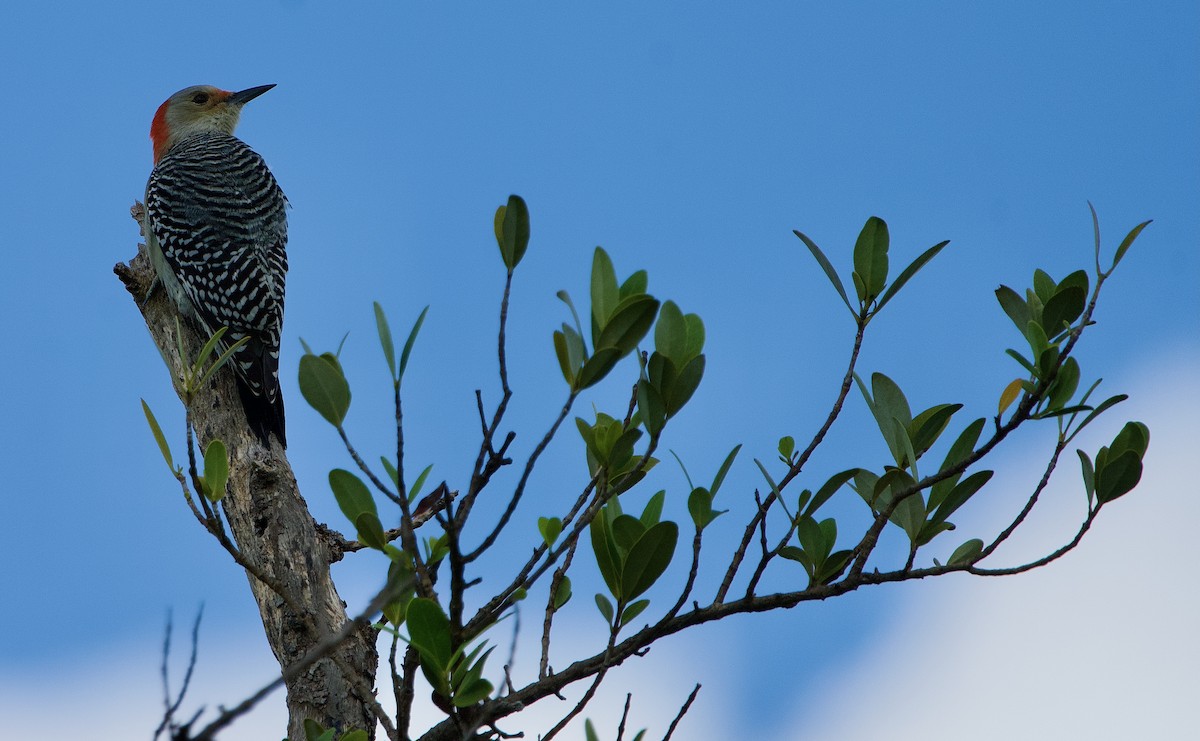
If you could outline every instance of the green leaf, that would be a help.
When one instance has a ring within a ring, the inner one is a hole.
[[[993,472],[989,470],[982,470],[974,473],[956,485],[947,497],[940,503],[930,521],[936,523],[945,522],[951,514],[964,504],[981,488],[992,478]]]
[[[220,327],[210,336],[197,354],[191,368],[189,377],[193,379],[198,378],[204,362],[212,355],[215,348],[224,334],[228,331],[229,327]],[[180,360],[185,360],[181,350]]]
[[[859,298],[866,305],[882,293],[887,280],[889,240],[887,225],[882,219],[873,216],[868,219],[856,241],[854,252],[854,271],[860,278],[862,286]]]
[[[837,492],[842,486],[856,475],[862,469],[852,468],[833,475],[820,488],[803,514],[811,516]]]
[[[431,471],[433,467],[433,464],[428,464],[421,472],[408,491],[408,496],[410,501],[414,501],[418,497],[423,485]]]
[[[622,594],[620,578],[622,563],[611,535],[607,518],[602,510],[591,522],[589,528],[593,551],[601,574],[611,594],[620,601]]]
[[[621,301],[603,326],[599,335],[595,340],[597,350],[607,347],[616,348],[622,357],[633,351],[652,326],[659,307],[658,300],[644,294],[640,294]]]
[[[638,409],[641,414],[642,422],[652,438],[657,438],[664,426],[666,417],[665,405],[658,391],[645,378],[638,381],[637,397]]]
[[[915,449],[909,436],[908,431],[904,424],[898,419],[893,419],[893,430],[894,436],[897,446],[897,465],[911,469],[914,475],[917,475],[916,461],[917,457]]]
[[[371,548],[382,551],[387,541],[380,520],[376,514],[369,512],[362,512],[353,520],[360,542]]]
[[[630,551],[622,570],[621,580],[624,599],[629,600],[636,598],[649,589],[665,570],[673,557],[678,535],[678,526],[673,522],[665,521],[648,528]]]
[[[586,741],[600,741],[591,720],[586,718],[585,723],[585,731]]]
[[[974,452],[974,448],[985,425],[985,418],[978,418],[967,426],[952,445],[938,471],[945,471],[961,462]],[[960,477],[961,473],[938,482],[930,490],[928,505],[929,509],[936,509],[944,499],[953,489]]]
[[[858,469],[853,477],[854,483],[852,487],[863,499],[875,513],[879,510],[876,492],[879,480],[878,476],[872,472],[865,469]]]
[[[1069,357],[1059,370],[1054,381],[1047,394],[1047,410],[1054,410],[1060,409],[1070,400],[1077,390],[1080,378],[1080,371],[1078,363],[1074,357]]]
[[[647,598],[632,603],[623,610],[620,619],[620,625],[627,625],[646,609],[650,602]]]
[[[560,367],[562,374],[569,385],[574,385],[575,371],[576,369],[571,362],[566,335],[561,331],[555,331],[553,334],[553,342],[555,351]]]
[[[814,242],[798,230],[794,230],[794,234],[806,245],[848,309],[857,317],[857,313],[851,304],[842,282],[827,258]]]
[[[691,398],[698,386],[703,376],[706,360],[704,355],[700,355],[687,362],[673,382],[666,394],[665,402],[668,419],[678,413]]]
[[[229,463],[226,447],[220,439],[212,439],[206,449],[204,455],[204,475],[205,495],[212,502],[219,502],[226,495],[226,485],[229,475]]]
[[[918,547],[926,545],[943,532],[955,530],[955,526],[951,523],[945,522],[936,522],[932,520],[928,520],[922,528],[915,543]],[[936,559],[933,560],[938,563]]]
[[[494,689],[494,687],[490,681],[480,678],[476,678],[462,687],[454,694],[453,703],[456,707],[468,707],[476,704],[488,698]]]
[[[730,452],[719,468],[710,489],[712,496],[715,497],[728,472],[741,449],[742,445],[738,444]]]
[[[340,741],[368,741],[369,737],[366,731],[361,729],[356,729],[341,736]]]
[[[673,301],[668,300],[662,305],[655,328],[655,348],[658,353],[671,360],[678,366],[686,362],[688,345],[687,326],[682,312]]]
[[[378,301],[373,304],[379,338],[393,381],[397,380],[396,373],[395,353],[392,334],[383,309]]]
[[[639,519],[630,515],[622,514],[615,518],[611,523],[612,541],[615,545],[619,554],[623,556],[622,560],[626,560],[628,554],[648,529]]]
[[[1058,346],[1048,346],[1039,354],[1037,362],[1039,378],[1047,378],[1055,367],[1057,366],[1060,359],[1060,352]],[[1032,333],[1039,333],[1041,330],[1036,324],[1030,323]]]
[[[939,243],[928,249],[907,266],[891,285],[887,289],[880,298],[875,310],[877,314],[915,274],[944,248],[949,244],[949,240]]]
[[[597,247],[594,252],[591,280],[593,343],[594,347],[601,329],[605,327],[612,313],[620,301],[620,294],[613,264],[608,255],[601,247]]]
[[[562,522],[560,518],[556,517],[547,518],[545,517],[538,517],[538,528],[543,540],[548,547],[552,547],[560,534],[562,530]]]
[[[334,741],[334,730],[330,729],[328,730],[318,723],[310,719],[303,719],[303,727],[307,741]]]
[[[976,559],[982,551],[984,544],[981,539],[971,539],[959,546],[953,553],[947,563],[947,565],[957,565],[970,563]]]
[[[585,362],[576,377],[575,390],[581,390],[591,387],[603,379],[615,366],[622,356],[616,348],[608,347],[601,347]]]
[[[619,296],[621,300],[637,294],[645,294],[648,286],[648,275],[646,270],[638,270],[629,276],[621,285],[619,291]]]
[[[233,343],[225,347],[224,349],[195,385],[197,387],[201,386],[209,381],[210,378],[222,367],[227,363],[236,351],[249,342],[250,337],[242,337]]]
[[[399,473],[394,464],[385,456],[380,456],[380,460],[382,465],[392,482],[394,486],[399,486]]]
[[[889,449],[898,464],[904,459],[906,440],[901,440],[898,434],[897,423],[906,430],[912,423],[910,408],[901,390],[896,383],[882,373],[873,373],[872,378],[872,394],[868,394],[860,379],[856,379]]]
[[[1047,302],[1051,297],[1056,289],[1057,285],[1048,273],[1039,268],[1034,271],[1033,283],[1035,293],[1043,303]]]
[[[755,458],[754,461],[769,486],[772,493],[779,499],[781,506],[783,506],[783,499],[782,494],[779,490],[775,482],[765,467],[759,459]],[[789,512],[787,517],[791,518],[791,514]]]
[[[526,202],[518,195],[510,195],[507,204],[498,209],[495,219],[497,235],[503,261],[510,272],[517,266],[525,254],[530,237],[530,220]]]
[[[693,488],[688,498],[688,509],[697,531],[703,530],[710,521],[712,510],[712,496],[709,491],[701,487]]]
[[[1087,294],[1089,289],[1089,276],[1087,271],[1080,269],[1069,274],[1061,281],[1057,284],[1057,290],[1062,290],[1072,286],[1077,287]]]
[[[369,515],[378,523],[378,513],[375,501],[366,486],[355,474],[343,469],[334,469],[329,474],[329,482],[339,507],[348,520],[358,528],[359,517],[365,514]]]
[[[1139,458],[1143,457],[1148,448],[1149,438],[1149,428],[1141,422],[1128,422],[1116,436],[1110,448],[1110,456],[1117,456],[1127,451],[1134,451]]]
[[[795,442],[793,436],[785,436],[780,438],[777,449],[781,458],[785,463],[789,463],[795,448]]]
[[[1116,267],[1124,256],[1126,252],[1140,234],[1145,227],[1152,223],[1152,220],[1148,220],[1138,225],[1131,230],[1122,241],[1116,251],[1110,270]]]
[[[572,596],[571,581],[565,574],[560,581],[554,595],[554,610],[561,609],[569,601]]]
[[[1086,294],[1084,289],[1073,285],[1061,288],[1045,303],[1042,313],[1042,326],[1048,337],[1054,337],[1069,328],[1084,311],[1086,300]]]
[[[141,398],[141,404],[148,424],[163,457],[169,468],[174,472],[175,468],[171,451],[159,424],[146,402]]]
[[[699,315],[694,313],[689,313],[684,316],[685,323],[687,330],[687,345],[685,348],[685,357],[689,358],[693,358],[697,356],[702,352],[705,342],[706,334],[703,322]]]
[[[1085,417],[1072,435],[1076,434],[1101,414],[1113,406],[1128,399],[1128,395],[1124,394],[1120,394],[1109,398],[1100,404]]]
[[[614,620],[614,609],[611,602],[602,593],[596,593],[595,598],[595,602],[601,614],[605,619],[607,623],[611,626]]]
[[[640,517],[640,521],[645,528],[651,527],[660,521],[665,501],[666,490],[660,490],[650,498]]]
[[[926,521],[926,508],[921,493],[917,492],[908,496],[900,502],[889,519],[903,529],[913,543],[918,541],[920,532]],[[896,493],[912,486],[911,478],[904,474],[904,485],[900,485],[899,481],[893,483],[892,486]]]
[[[810,559],[815,570],[819,568],[832,549],[833,542],[826,542],[824,530],[818,522],[810,516],[805,515],[800,517],[797,522],[797,535],[803,549]]]
[[[881,427],[885,424],[890,424],[891,418],[900,421],[906,428],[912,425],[912,417],[909,405],[899,386],[891,379],[882,373],[877,372],[872,374],[872,388],[877,417]]]
[[[960,404],[940,404],[930,408],[915,417],[910,427],[910,435],[915,453],[919,457],[932,447],[948,425],[952,416],[964,405]]]
[[[426,598],[414,598],[408,605],[406,618],[411,645],[417,649],[423,661],[427,662],[443,676],[448,671],[453,652],[451,645],[450,624],[448,618],[436,601]]]
[[[837,579],[849,564],[852,558],[855,554],[855,551],[847,549],[834,553],[827,558],[824,564],[814,575],[814,580],[821,584],[827,584]]]
[[[796,510],[798,516],[804,512],[805,508],[812,496],[812,491],[804,488],[798,498]]]
[[[410,331],[401,354],[398,374],[396,377],[397,383],[403,378],[414,344],[425,319],[430,305],[426,305],[421,312]]]
[[[338,363],[331,355],[325,354],[320,356],[307,354],[301,357],[299,364],[299,384],[301,392],[306,401],[333,426],[340,427],[344,421],[350,405],[351,395],[349,386]]]
[[[1033,363],[1027,359],[1020,353],[1015,350],[1010,348],[1004,352],[1014,359],[1026,369],[1031,375],[1037,375],[1037,370]]]
[[[1028,332],[1027,328],[1032,318],[1028,304],[1012,289],[1002,284],[995,292],[996,296],[1004,311],[1016,326],[1023,336],[1028,337]]]
[[[1095,477],[1094,468],[1091,460],[1083,450],[1077,449],[1077,453],[1081,461],[1082,475],[1089,507],[1091,506],[1095,492]]]
[[[1105,504],[1114,500],[1127,493],[1135,487],[1141,478],[1143,466],[1141,458],[1134,450],[1128,450],[1109,459],[1097,474],[1096,491],[1097,499],[1100,504]]]

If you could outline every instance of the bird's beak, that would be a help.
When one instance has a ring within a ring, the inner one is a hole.
[[[237,92],[231,94],[226,102],[238,105],[242,105],[257,97],[275,87],[275,83],[251,88]]]

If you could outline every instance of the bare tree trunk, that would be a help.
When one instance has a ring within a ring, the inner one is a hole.
[[[229,450],[230,470],[228,493],[222,504],[235,542],[247,561],[280,586],[288,600],[248,573],[250,585],[261,615],[267,639],[284,672],[325,637],[339,630],[349,618],[330,576],[331,548],[322,538],[301,494],[284,450],[273,437],[269,451],[250,433],[231,371],[223,368],[193,402],[191,412],[201,451],[213,439],[221,439]],[[330,654],[287,683],[288,733],[293,741],[305,738],[301,723],[307,718],[343,731],[354,728],[366,729],[373,739],[376,722],[369,706],[378,660],[374,630],[356,630]],[[177,379],[182,368],[175,337],[177,311],[161,289],[144,302],[154,271],[143,249],[128,265],[118,263],[114,269],[142,313],[154,341]],[[185,352],[193,359],[207,338],[201,337],[185,322],[181,322]],[[178,452],[181,435],[166,434]],[[225,557],[214,550],[213,559]]]

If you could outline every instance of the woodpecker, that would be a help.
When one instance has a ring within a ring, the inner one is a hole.
[[[222,350],[242,338],[249,338],[230,358],[250,428],[267,448],[272,432],[286,449],[283,402],[278,379],[280,341],[284,307],[288,202],[262,157],[233,135],[243,105],[274,87],[268,84],[234,93],[210,86],[192,86],[175,93],[158,108],[151,126],[154,166],[146,188],[144,234],[158,281],[183,315],[194,320],[209,337],[223,326],[229,328],[221,340]]]

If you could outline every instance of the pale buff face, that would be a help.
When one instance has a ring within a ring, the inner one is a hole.
[[[238,122],[242,105],[228,102],[231,93],[212,86],[202,85],[185,88],[169,97],[166,118],[172,140],[178,140],[191,134],[209,131],[219,131],[232,134]]]

